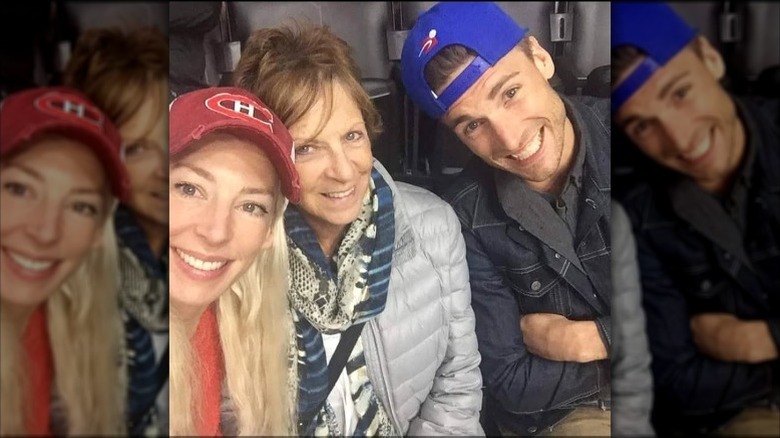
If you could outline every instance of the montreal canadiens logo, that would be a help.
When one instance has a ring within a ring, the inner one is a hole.
[[[424,39],[421,45],[421,49],[418,54],[418,58],[424,54],[428,54],[432,48],[437,45],[438,41],[436,37],[437,33],[436,29],[431,29],[428,34],[428,37]]]
[[[35,108],[43,112],[61,118],[67,118],[81,123],[96,129],[102,129],[104,121],[104,115],[95,107],[77,96],[70,94],[58,92],[50,92],[41,96],[34,101]]]
[[[240,119],[254,124],[263,130],[273,134],[273,115],[268,109],[261,106],[247,97],[228,93],[221,93],[208,98],[205,102],[206,107],[210,110],[220,114],[231,118]]]

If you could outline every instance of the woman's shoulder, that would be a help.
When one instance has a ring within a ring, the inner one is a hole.
[[[455,218],[455,214],[451,206],[439,196],[424,188],[401,182],[396,182],[397,190],[395,197],[398,206],[404,208],[407,216],[412,220],[423,218],[425,222],[432,221],[444,223],[450,223]]]

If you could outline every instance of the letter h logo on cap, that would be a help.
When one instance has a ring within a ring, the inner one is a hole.
[[[55,91],[44,94],[34,100],[34,107],[40,111],[59,118],[67,118],[98,130],[102,129],[104,121],[104,116],[98,109],[86,102],[80,99],[75,94],[65,94]]]
[[[222,115],[229,117],[246,121],[255,124],[261,129],[273,135],[274,131],[274,116],[268,109],[256,104],[246,97],[239,95],[227,93],[220,93],[206,99],[205,104],[208,109]]]

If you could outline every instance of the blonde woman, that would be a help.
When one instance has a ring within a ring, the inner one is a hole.
[[[124,354],[127,364],[128,385],[127,404],[127,425],[130,435],[168,434],[167,360],[169,317],[168,288],[168,125],[167,121],[168,63],[168,40],[156,27],[127,27],[91,28],[81,35],[64,74],[65,84],[83,91],[115,124],[125,145],[125,164],[131,181],[131,197],[116,209],[114,224],[119,248],[121,283],[119,292],[124,324]]]
[[[287,314],[287,256],[282,218],[287,199],[296,204],[300,196],[298,177],[291,158],[292,140],[286,129],[261,101],[245,91],[228,87],[198,90],[178,96],[170,106],[170,240],[171,362],[170,411],[172,435],[289,435],[295,433],[291,418],[292,402],[288,385],[290,326]]]
[[[117,198],[126,200],[129,190],[129,181],[121,160],[119,136],[112,124],[86,97],[71,89],[58,87],[26,90],[8,96],[0,105],[0,201],[3,207],[0,219],[1,244],[0,259],[1,364],[0,435],[52,434],[87,435],[125,434],[122,374],[119,365],[119,340],[121,323],[116,304],[117,260],[113,230],[110,220]]]

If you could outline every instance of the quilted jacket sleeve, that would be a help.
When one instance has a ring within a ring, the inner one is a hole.
[[[475,319],[471,304],[471,295],[465,253],[465,246],[460,229],[460,224],[451,207],[442,202],[441,207],[434,210],[436,215],[444,218],[444,233],[437,233],[436,241],[424,241],[425,250],[439,274],[444,287],[444,301],[449,307],[449,333],[445,359],[437,370],[433,387],[421,407],[418,417],[412,420],[408,432],[409,436],[440,435],[484,435],[479,419],[482,402],[482,381],[479,369],[480,359],[475,331]]]

